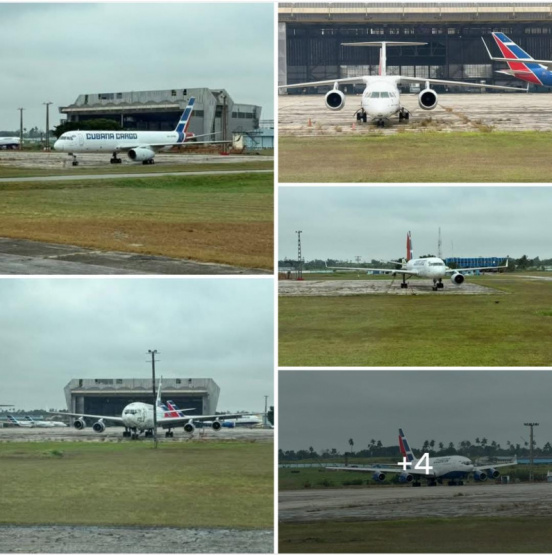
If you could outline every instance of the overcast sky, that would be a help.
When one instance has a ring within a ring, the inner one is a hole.
[[[406,253],[406,233],[411,230],[414,257],[429,254],[437,255],[438,229],[441,228],[443,257],[493,256],[530,257],[552,258],[552,243],[550,239],[550,216],[552,208],[552,187],[404,187],[337,186],[333,187],[279,187],[279,258],[297,258],[297,230],[301,230],[302,252],[305,260],[334,258],[355,260],[358,255],[364,260],[404,257]]]
[[[157,376],[168,378],[213,378],[221,390],[217,410],[264,411],[264,395],[269,395],[269,404],[273,405],[273,283],[271,279],[0,279],[0,330],[1,374],[0,404],[14,404],[18,408],[65,408],[64,386],[73,378],[151,378],[151,359],[147,349],[158,350]]]
[[[313,446],[316,451],[335,448],[342,452],[349,448],[348,439],[354,439],[355,450],[365,448],[372,439],[381,440],[385,446],[398,444],[398,429],[402,427],[413,448],[420,449],[425,440],[448,443],[484,437],[505,447],[507,441],[523,444],[529,437],[529,428],[524,426],[524,422],[539,422],[540,426],[535,428],[535,442],[541,447],[552,438],[552,371],[522,371],[339,371],[279,371],[279,447],[284,450],[296,450]]]
[[[274,60],[273,48],[274,8],[272,3],[144,3],[92,4],[84,3],[0,4],[0,99],[0,130],[19,130],[19,106],[24,108],[24,127],[45,129],[45,109],[43,102],[53,101],[50,111],[52,128],[61,118],[57,107],[72,104],[79,94],[184,88],[225,88],[235,102],[262,105],[262,119],[273,119],[273,82]]]

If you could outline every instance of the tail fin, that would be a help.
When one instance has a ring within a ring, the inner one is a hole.
[[[19,422],[10,414],[8,414],[7,417],[9,421],[10,422],[14,424],[20,425],[19,424]]]
[[[402,456],[406,458],[409,462],[413,462],[417,460],[412,451],[409,444],[407,439],[402,429],[399,429],[399,446]]]
[[[540,63],[534,62],[532,57],[503,33],[493,31],[492,35],[502,54],[510,70],[501,71],[499,72],[508,74],[528,82],[542,85],[540,78],[536,75],[535,71],[541,69]],[[519,61],[513,61],[514,59]]]
[[[27,415],[26,417],[25,415],[25,418],[27,421],[34,422],[34,419],[31,417]]]
[[[413,253],[411,236],[411,232],[409,231],[407,235],[406,251],[406,260],[408,261],[412,259],[413,257]]]
[[[179,135],[177,142],[185,142],[187,135],[187,131],[190,121],[191,116],[195,102],[195,98],[191,97],[186,108],[182,114],[179,122],[175,130]]]
[[[159,382],[157,393],[156,403],[156,407],[161,407],[162,405],[161,397],[162,383],[162,377],[160,377]]]
[[[174,403],[173,401],[167,401],[168,412],[164,415],[170,417],[177,417],[182,416],[184,415],[180,412],[179,412],[178,408]]]

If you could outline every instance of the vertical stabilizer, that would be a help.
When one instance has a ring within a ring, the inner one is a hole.
[[[379,75],[381,76],[385,76],[386,74],[386,42],[381,42],[380,56]]]
[[[156,403],[156,407],[161,407],[162,403],[161,399],[162,381],[162,377],[160,377],[159,382],[157,393]]]
[[[406,458],[410,462],[418,461],[417,460],[413,453],[402,429],[399,429],[399,446],[402,456]]]

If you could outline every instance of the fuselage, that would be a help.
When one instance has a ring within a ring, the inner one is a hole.
[[[400,108],[400,93],[397,85],[397,81],[396,77],[383,76],[372,78],[368,83],[362,94],[361,105],[365,112],[371,119],[381,121],[389,118],[399,112]]]
[[[153,405],[140,402],[134,402],[124,407],[122,414],[123,424],[128,428],[142,431],[145,430],[153,429],[154,425],[153,419],[154,415],[153,410]],[[157,423],[161,425],[165,417],[165,412],[158,407],[156,417]],[[190,420],[192,420],[194,416],[190,416]]]
[[[138,147],[154,147],[159,144],[161,148],[169,148],[173,145],[183,144],[190,135],[173,131],[162,132],[150,131],[70,131],[62,134],[54,144],[54,150],[71,153],[78,152],[118,152]]]
[[[435,257],[428,257],[430,258],[413,259],[409,260],[402,268],[404,270],[411,271],[416,275],[426,278],[435,279],[441,279],[445,277],[448,268],[442,259]]]
[[[433,476],[436,478],[446,478],[451,479],[458,478],[462,478],[466,476],[474,470],[474,465],[469,458],[461,456],[451,456],[447,457],[443,457],[429,458],[429,465],[434,469],[429,471],[429,476]]]

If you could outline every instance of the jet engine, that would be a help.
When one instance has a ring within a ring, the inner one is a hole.
[[[426,88],[419,93],[418,98],[418,102],[421,109],[426,110],[433,110],[437,105],[438,101],[438,97],[436,92],[430,88]]]
[[[474,476],[475,480],[478,481],[483,482],[487,480],[487,474],[483,471],[475,471]]]
[[[86,428],[86,423],[85,421],[82,417],[74,421],[73,427],[78,430],[84,430],[82,429]]]
[[[136,161],[140,161],[144,162],[146,161],[153,160],[155,153],[154,151],[146,147],[138,147],[128,151],[128,156],[131,160]]]
[[[487,475],[492,479],[495,479],[499,477],[500,476],[500,472],[497,470],[493,468],[489,468],[487,471]]]
[[[338,89],[333,89],[327,93],[325,97],[325,101],[327,108],[331,110],[336,111],[343,109],[345,105],[345,95]]]
[[[398,478],[400,483],[411,483],[413,480],[413,475],[406,472],[402,473],[398,476]]]
[[[379,482],[381,482],[385,480],[385,473],[375,471],[372,477],[374,481]]]
[[[189,422],[184,425],[184,431],[188,433],[193,433],[195,429],[195,427],[192,422]]]
[[[106,428],[105,424],[102,419],[93,424],[92,428],[95,432],[100,433],[104,432]]]
[[[456,272],[451,275],[451,282],[456,285],[461,285],[465,280],[464,276],[460,273],[458,272]]]

